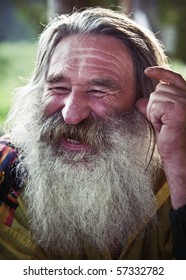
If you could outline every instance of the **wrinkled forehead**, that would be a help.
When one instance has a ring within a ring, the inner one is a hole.
[[[133,66],[132,59],[128,50],[126,46],[118,39],[111,36],[105,35],[92,35],[75,35],[67,37],[61,40],[56,47],[51,58],[49,69],[49,74],[53,73],[55,68],[55,72],[60,72],[61,67],[68,67],[73,68],[77,66],[84,65],[91,67],[108,67],[110,68],[115,67],[116,71],[121,71],[127,69],[131,69],[132,71]]]

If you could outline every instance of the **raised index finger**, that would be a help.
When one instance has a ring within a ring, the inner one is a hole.
[[[149,67],[145,69],[145,74],[149,77],[171,85],[178,87],[183,90],[186,90],[186,82],[184,78],[178,73],[168,69],[162,67],[156,66],[152,67]]]

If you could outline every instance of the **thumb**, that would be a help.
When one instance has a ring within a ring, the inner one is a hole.
[[[137,100],[135,105],[137,109],[140,113],[146,117],[147,117],[147,115],[146,111],[148,103],[148,99],[146,98],[141,98]]]

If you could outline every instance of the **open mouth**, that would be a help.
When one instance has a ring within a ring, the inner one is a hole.
[[[69,143],[76,144],[80,144],[80,142],[76,140],[68,138],[68,139],[65,140],[69,142]]]
[[[62,145],[65,150],[74,151],[80,152],[82,151],[86,151],[84,152],[92,150],[90,146],[90,145],[82,143],[76,140],[69,138],[63,138],[62,141]]]

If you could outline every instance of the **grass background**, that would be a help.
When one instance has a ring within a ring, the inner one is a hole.
[[[26,79],[28,79],[34,67],[36,51],[36,45],[30,42],[26,42],[22,42],[11,43],[9,42],[0,43],[0,129],[2,128],[3,124],[12,101],[13,94],[13,90],[18,87],[26,84]]]
[[[8,111],[10,107],[12,99],[13,94],[12,93],[15,88],[24,85],[29,77],[34,67],[36,52],[36,44],[30,42],[26,42],[16,42],[15,43],[9,42],[0,43],[0,131],[2,127]],[[186,79],[186,65],[178,61],[174,60],[172,63],[172,68],[181,73]]]

